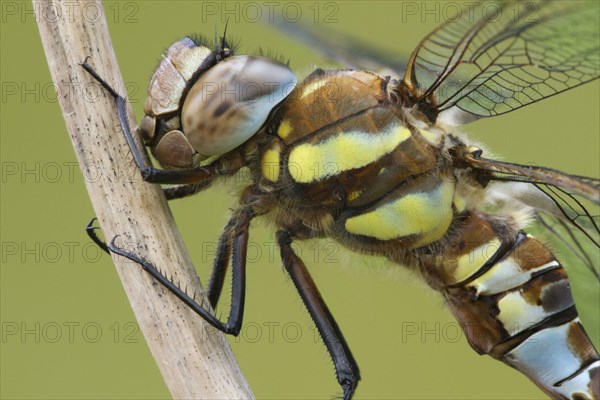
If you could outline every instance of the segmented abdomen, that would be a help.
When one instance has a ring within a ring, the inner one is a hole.
[[[539,240],[522,232],[515,234],[502,233],[482,216],[473,214],[466,223],[472,229],[477,224],[477,234],[463,230],[463,237],[454,258],[444,261],[438,276],[431,280],[432,285],[442,292],[451,310],[461,325],[472,347],[481,354],[488,354],[515,368],[525,374],[553,399],[600,399],[600,358],[579,320],[572,296],[566,271],[554,256]],[[431,277],[431,266],[424,266]]]

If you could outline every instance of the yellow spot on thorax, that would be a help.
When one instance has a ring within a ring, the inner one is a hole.
[[[285,139],[288,137],[292,130],[292,127],[289,120],[287,119],[283,119],[285,120],[281,121],[280,125],[277,131],[277,134],[280,138]]]
[[[372,237],[381,240],[390,240],[415,235],[420,235],[419,240],[415,243],[415,247],[421,246],[432,243],[440,239],[447,231],[452,220],[453,214],[451,205],[454,191],[454,182],[443,181],[440,185],[428,192],[411,193],[397,199],[384,204],[369,212],[347,219],[344,227],[349,233]]]
[[[411,133],[406,127],[395,123],[389,125],[387,129],[376,134],[360,131],[342,132],[322,142],[301,144],[293,148],[289,155],[288,166],[291,177],[298,183],[308,183],[324,179],[352,169],[360,168],[375,162],[384,155],[390,153],[401,143],[410,137]]]
[[[280,170],[280,150],[278,145],[265,151],[262,158],[261,163],[261,169],[263,177],[267,179],[272,182],[277,182],[279,176]]]

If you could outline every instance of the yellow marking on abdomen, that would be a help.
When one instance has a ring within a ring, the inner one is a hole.
[[[261,162],[261,169],[263,177],[264,177],[272,182],[277,182],[279,176],[280,170],[280,149],[278,144],[271,148],[266,150],[263,155]]]
[[[293,148],[290,154],[288,163],[291,177],[298,183],[308,183],[337,175],[345,171],[362,167],[372,163],[395,149],[398,145],[411,136],[411,132],[404,126],[397,124],[390,124],[386,130],[376,134],[359,131],[342,132],[331,138],[319,143],[304,143]]]
[[[524,299],[519,291],[509,293],[498,301],[498,307],[500,312],[496,318],[501,322],[505,329],[513,335],[539,322],[550,315],[540,306],[530,304]]]
[[[492,295],[515,288],[524,284],[531,280],[534,273],[559,267],[560,265],[556,260],[546,263],[538,267],[532,268],[524,271],[512,256],[497,263],[484,274],[466,286],[475,288],[477,295]]]
[[[456,268],[453,274],[453,281],[449,283],[458,283],[467,279],[477,272],[498,250],[501,245],[501,241],[496,238],[478,247],[459,257]]]
[[[380,206],[372,211],[346,219],[345,228],[349,233],[371,237],[381,240],[388,240],[415,235],[422,235],[414,247],[425,245],[437,241],[445,234],[449,227],[453,216],[451,205],[454,191],[454,183],[445,181],[429,192],[421,192],[409,194]]]
[[[513,335],[529,327],[539,323],[554,315],[571,307],[574,305],[570,292],[568,281],[562,277],[559,281],[549,282],[542,282],[543,278],[538,277],[536,282],[532,287],[522,286],[508,293],[498,301],[497,306],[500,311],[497,318],[503,325],[505,329]],[[561,277],[560,273],[553,275]]]

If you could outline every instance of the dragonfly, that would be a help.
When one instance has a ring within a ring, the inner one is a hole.
[[[394,73],[399,67],[385,59],[371,59],[370,69],[379,66],[391,76],[364,70],[360,58],[351,69],[317,70],[299,83],[287,65],[267,57],[236,55],[224,37],[212,44],[187,37],[170,46],[150,83],[144,116],[137,130],[165,170],[146,165],[126,120],[121,118],[122,129],[146,182],[175,185],[163,188],[168,199],[185,197],[206,190],[215,180],[247,168],[252,177],[221,236],[206,299],[197,299],[176,286],[140,255],[120,249],[114,240],[105,246],[89,228],[88,233],[106,249],[135,261],[217,329],[234,335],[240,332],[244,311],[246,255],[251,219],[268,215],[274,223],[282,262],[319,332],[332,359],[344,399],[352,398],[360,378],[359,368],[341,331],[292,243],[309,239],[330,238],[357,252],[385,257],[418,273],[428,285],[441,293],[475,351],[492,356],[523,373],[551,398],[599,398],[600,358],[579,320],[563,264],[545,243],[524,231],[532,219],[567,247],[579,266],[597,275],[599,220],[594,211],[600,202],[599,179],[570,175],[550,168],[510,163],[487,156],[487,151],[461,134],[459,127],[479,119],[500,116],[595,79],[600,75],[598,24],[592,24],[599,11],[597,2],[538,2],[484,2],[440,26],[420,42],[408,60],[404,75]],[[224,323],[204,304],[218,305],[228,268],[233,280],[231,310]],[[115,98],[122,116],[125,100],[84,64]],[[226,93],[235,87],[249,89],[228,100]],[[182,78],[175,85],[167,69],[174,67]],[[535,11],[514,14],[515,6]]]

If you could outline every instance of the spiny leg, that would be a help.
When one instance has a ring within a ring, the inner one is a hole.
[[[218,303],[223,287],[228,264],[230,260],[232,233],[231,220],[224,230],[219,240],[217,250],[217,254],[214,261],[212,271],[207,290],[207,295],[210,305],[214,309]],[[93,225],[97,218],[94,216],[86,226],[86,232],[93,242],[110,256],[109,246],[97,236],[96,231],[102,229]]]
[[[116,237],[111,240],[107,247],[112,252],[135,262],[151,275],[195,312],[203,318],[211,325],[227,334],[238,335],[242,324],[245,300],[246,259],[248,240],[248,234],[251,216],[248,212],[242,210],[235,213],[231,219],[233,227],[232,240],[232,295],[230,312],[226,323],[221,322],[213,313],[195,300],[168,278],[149,262],[138,256],[119,247],[115,243]]]
[[[236,235],[235,224],[239,222],[233,217],[225,227],[217,245],[217,251],[207,291],[207,295],[209,299],[211,306],[215,308],[219,300],[222,290],[228,265],[229,265],[230,256],[233,255],[235,264],[235,259],[241,252],[235,252],[236,241],[231,238]],[[242,194],[242,200],[245,210],[242,217],[251,219],[259,215],[263,215],[271,209],[269,197],[264,195],[256,186],[248,186]],[[246,249],[245,247],[243,256],[246,257]],[[233,243],[234,249],[232,254],[232,245]],[[234,280],[233,284],[236,284]]]
[[[235,220],[231,219],[224,229],[222,234],[219,239],[216,256],[214,260],[213,267],[207,290],[207,296],[210,304],[213,309],[215,309],[221,295],[228,265],[231,258],[231,244]],[[99,238],[95,231],[102,229],[93,225],[97,218],[94,216],[86,226],[86,232],[93,242],[109,255],[110,252],[107,244]]]
[[[219,300],[224,283],[227,267],[229,264],[230,259],[233,228],[232,223],[236,221],[230,220],[224,229],[217,246],[217,253],[214,262],[212,271],[207,290],[207,296],[212,307],[215,308]]]
[[[343,400],[351,399],[360,378],[358,366],[336,322],[320,294],[303,261],[296,255],[291,247],[292,235],[286,231],[277,231],[277,239],[285,269],[289,274],[302,300],[309,312],[322,338],[333,361],[338,381],[343,390]]]
[[[133,261],[138,264],[147,272],[182,301],[195,312],[208,322],[212,326],[227,333],[228,327],[220,321],[208,310],[201,305],[197,303],[195,299],[191,297],[177,286],[177,285],[164,275],[154,266],[149,262],[117,246],[115,242],[118,236],[115,236],[108,245],[108,249],[112,252]]]
[[[94,226],[94,222],[98,219],[94,216],[88,223],[86,226],[86,232],[92,241],[99,247],[108,254],[110,254],[107,244],[99,238],[95,231],[102,229],[99,227]]]

